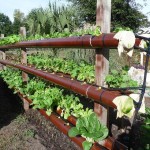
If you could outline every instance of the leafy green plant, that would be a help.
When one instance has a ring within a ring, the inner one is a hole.
[[[118,26],[118,28],[117,26],[113,32],[126,31],[133,31],[128,27],[124,27]]]
[[[84,35],[89,34],[93,36],[99,36],[101,34],[100,27],[96,27],[96,29],[92,30],[94,29],[86,29],[88,30],[81,29],[81,30],[77,32],[77,31],[72,32],[68,31],[58,32],[54,32],[50,34],[44,34],[42,35],[38,34],[32,35],[26,38],[21,38],[21,36],[19,35],[14,35],[16,34],[3,38],[0,39],[0,46],[5,45],[13,44],[19,42],[24,41],[37,40],[41,40],[51,38],[59,38],[63,37],[76,36],[80,36]]]
[[[0,39],[0,45],[4,45],[13,44],[20,41],[21,39],[22,38],[18,35],[10,35],[12,36],[5,37]]]
[[[31,79],[30,79],[23,89],[20,91],[21,93],[29,97],[30,99],[30,96],[34,94],[36,91],[43,90],[45,89],[46,85],[45,83],[37,78],[33,78]]]
[[[33,108],[38,109],[42,109],[46,110],[47,115],[50,115],[51,113],[55,108],[60,109],[61,107],[62,111],[61,116],[65,118],[66,119],[71,115],[73,115],[78,118],[77,120],[76,127],[74,127],[70,130],[68,134],[72,137],[73,136],[80,135],[86,138],[86,140],[83,144],[84,149],[87,150],[91,147],[93,142],[96,141],[102,140],[107,137],[108,133],[108,129],[105,126],[101,125],[95,113],[90,109],[86,108],[84,111],[83,107],[84,106],[80,103],[79,98],[72,94],[66,94],[63,89],[53,86],[49,86],[44,82],[38,78],[33,78],[29,79],[28,83],[24,85],[23,84],[21,76],[21,72],[19,70],[11,69],[10,68],[0,72],[1,77],[3,77],[5,81],[15,89],[21,89],[22,92],[31,99],[32,99],[32,104]],[[11,80],[15,78],[20,80],[22,81],[18,83],[16,80]]]
[[[134,106],[133,99],[131,97],[124,95],[120,95],[122,96],[117,96],[113,101],[113,102],[117,107],[117,117],[122,118],[120,117],[126,116],[130,118],[132,117],[135,109]]]
[[[83,105],[80,103],[79,98],[75,96],[72,94],[70,95],[66,95],[62,97],[61,101],[59,101],[57,109],[59,110],[61,107],[62,111],[61,116],[65,118],[63,119],[67,119],[70,115],[72,115],[78,118],[81,117],[85,117],[91,114],[92,113],[94,112],[90,109],[86,108],[86,110],[83,109]]]
[[[20,90],[21,90],[23,82],[22,79],[21,75],[21,71],[20,71],[17,69],[8,68],[0,72],[1,77],[3,77],[5,82],[9,85],[9,88],[14,88],[14,90],[17,90],[15,91]]]
[[[94,71],[94,66],[89,64],[84,61],[78,62],[80,63],[75,63],[74,61],[70,60],[62,59],[49,56],[39,55],[34,56],[30,55],[29,57],[28,55],[28,63],[34,65],[36,68],[41,69],[47,70],[51,72],[61,72],[66,74],[70,74],[71,78],[74,78],[78,80],[83,81],[90,83],[94,83],[95,78]]]
[[[90,115],[86,117],[82,117],[78,119],[77,120],[76,127],[72,127],[69,131],[68,134],[70,137],[74,137],[78,135],[80,135],[85,138],[86,138],[86,142],[85,140],[82,145],[83,145],[84,150],[89,150],[91,147],[93,142],[96,141],[100,141],[104,139],[108,136],[108,131],[107,127],[101,124],[98,119],[95,113],[94,113],[90,114]]]
[[[112,70],[110,74],[106,76],[105,81],[108,85],[110,88],[116,88],[131,87],[137,87],[138,85],[137,81],[132,80],[129,76],[127,70],[127,68],[125,67],[120,71]]]
[[[37,90],[34,94],[35,95],[30,96],[30,97],[33,101],[31,105],[33,105],[33,108],[38,109],[45,109],[48,116],[49,115],[50,115],[53,110],[54,107],[57,106],[58,102],[61,100],[62,94],[62,90],[59,89],[55,87],[56,88],[46,88],[43,90],[39,90],[41,91]]]
[[[73,115],[76,117],[81,117],[85,116],[85,117],[93,112],[91,109],[86,108],[86,110],[83,109],[83,105],[80,102],[78,97],[72,94],[66,94],[66,92],[64,92],[64,90],[54,86],[50,86],[50,85],[43,81],[38,78],[29,78],[27,84],[23,84],[21,73],[18,69],[8,68],[7,69],[0,72],[1,77],[3,77],[6,82],[9,86],[9,87],[14,89],[15,91],[15,93],[19,91],[20,92],[25,96],[26,96],[31,99],[32,99],[33,103],[32,101],[33,108],[38,109],[45,109],[47,114],[50,115],[54,108],[60,109],[60,107],[63,111],[61,115],[63,117],[66,119],[71,115]]]

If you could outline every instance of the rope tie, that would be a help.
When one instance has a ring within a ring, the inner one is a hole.
[[[102,96],[106,90],[103,90],[100,94],[100,103],[102,100]]]
[[[93,85],[89,86],[88,87],[86,90],[86,96],[88,99],[88,92],[89,90],[92,86]]]
[[[92,40],[94,37],[95,36],[91,36],[90,39],[90,46],[93,47],[94,47],[92,44]]]

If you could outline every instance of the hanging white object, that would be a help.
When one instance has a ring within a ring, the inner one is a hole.
[[[133,99],[131,97],[124,95],[120,96],[119,96],[114,99],[113,102],[117,107],[117,118],[122,118],[120,117],[126,116],[130,118],[133,116],[135,110],[133,102]]]
[[[140,52],[140,63],[143,67],[144,63],[144,55],[146,55],[146,52]],[[143,48],[147,48],[147,45],[145,40],[141,40],[141,43],[140,41],[139,47]],[[150,38],[150,33],[146,34],[141,34],[139,35],[147,38]]]
[[[118,52],[120,57],[121,55],[124,51],[127,51],[127,55],[131,57],[132,57],[133,53],[133,49],[135,42],[135,36],[133,32],[131,31],[119,31],[119,32],[115,34],[114,38],[118,40],[119,40],[118,47]]]
[[[125,95],[123,95],[116,97],[113,101],[113,102],[117,107],[117,118],[122,118],[120,117],[126,116],[130,118],[132,117],[135,111],[135,109],[133,101],[138,102],[139,102],[140,96],[140,94],[130,94],[129,96]],[[143,97],[141,106],[139,110],[140,113],[145,113],[145,98]]]

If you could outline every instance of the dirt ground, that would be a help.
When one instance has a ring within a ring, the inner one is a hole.
[[[58,130],[57,130],[51,122],[46,120],[43,116],[40,115],[38,111],[34,110],[30,110],[26,112],[23,111],[22,104],[21,100],[8,89],[4,82],[0,78],[0,150],[80,150],[80,148],[72,142],[71,142],[69,138],[63,134]]]

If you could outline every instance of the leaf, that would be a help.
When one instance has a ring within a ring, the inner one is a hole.
[[[107,127],[105,125],[101,125],[101,130],[103,134],[98,140],[99,140],[99,141],[104,139],[108,136],[108,132],[109,132]]]
[[[95,113],[92,113],[89,117],[90,126],[89,131],[93,132],[93,130],[98,131],[99,131],[101,126],[99,121]]]
[[[77,128],[76,127],[72,127],[68,132],[69,137],[74,137],[80,134]]]
[[[135,110],[133,102],[133,99],[128,96],[124,95],[120,96],[119,96],[114,99],[113,102],[117,107],[117,117],[121,118],[121,117],[125,115],[126,116],[130,118],[132,117]]]
[[[92,143],[87,141],[84,141],[82,144],[84,150],[90,150],[91,146],[92,148]]]
[[[130,112],[132,110],[133,104],[133,100],[130,98],[129,98],[125,101],[127,102],[123,105],[122,106],[122,112],[126,114]]]
[[[81,135],[87,138],[92,138],[94,140],[103,139],[108,135],[108,131],[107,127],[104,126],[100,124],[100,123],[95,113],[93,113],[88,116],[82,117],[77,120],[76,127],[78,130],[80,134]]]
[[[85,118],[78,118],[76,124],[77,129],[79,130],[83,127],[84,127],[85,122],[84,119]]]

